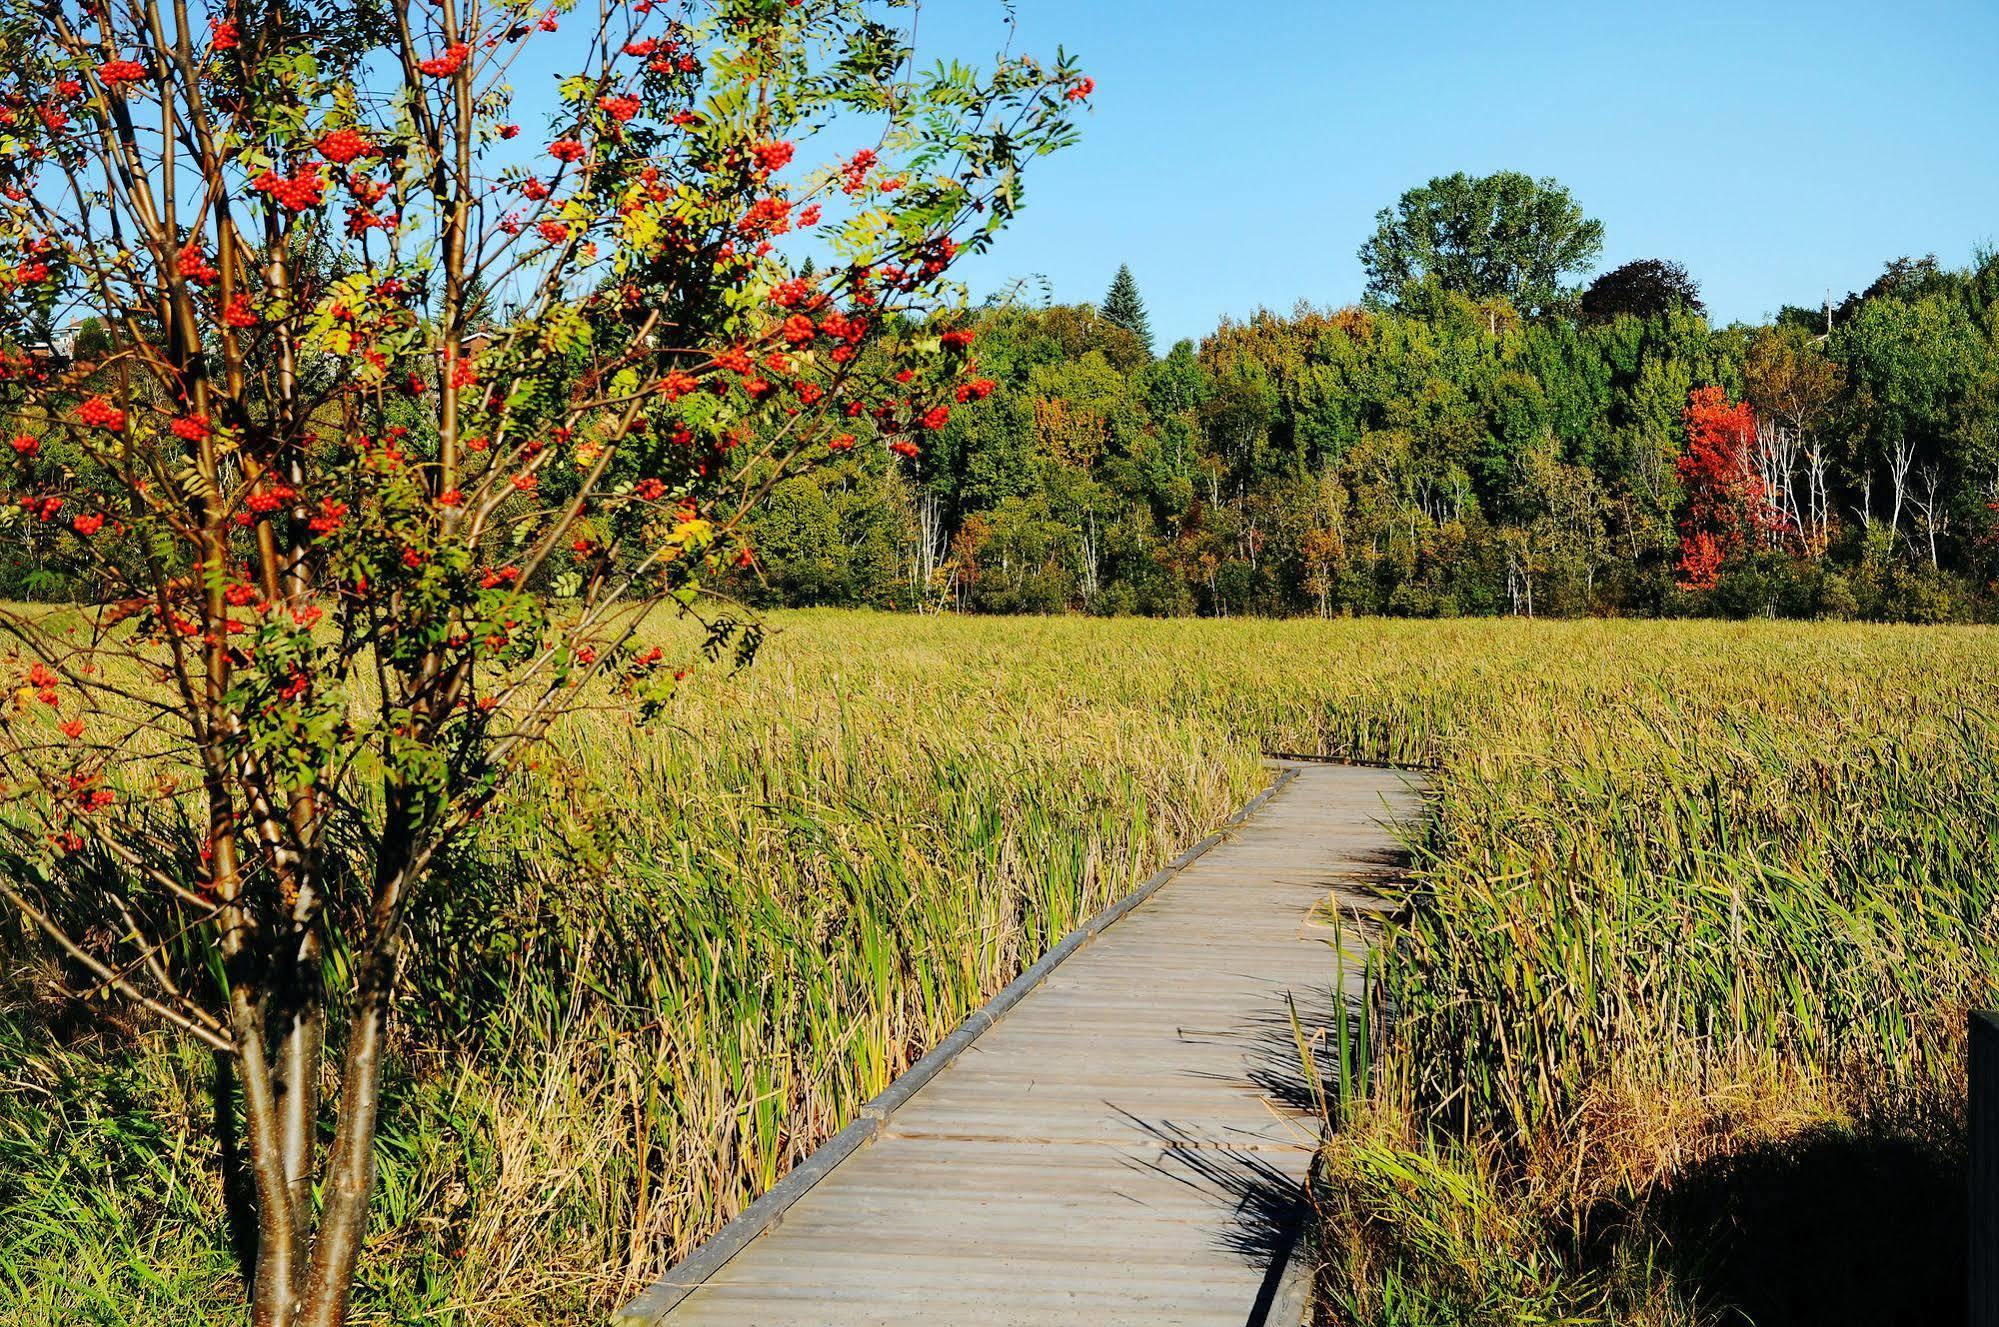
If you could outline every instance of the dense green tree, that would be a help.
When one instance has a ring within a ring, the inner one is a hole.
[[[1960,487],[1966,478],[1957,443],[1962,401],[1991,349],[1960,300],[1938,283],[1916,275],[1893,288],[1928,292],[1910,300],[1889,293],[1868,296],[1832,338],[1832,351],[1844,369],[1850,386],[1849,425],[1855,435],[1849,463],[1860,492],[1863,522],[1885,521],[1885,540],[1890,549],[1907,534],[1918,534],[1934,564],[1945,494]],[[1904,520],[1914,506],[1923,515],[1920,532],[1905,531]]]
[[[1650,317],[1663,316],[1677,307],[1698,314],[1706,313],[1697,285],[1680,263],[1657,259],[1637,259],[1596,277],[1584,291],[1577,306],[1580,316],[1588,322],[1604,322],[1619,316]]]
[[[101,318],[93,316],[84,318],[76,327],[69,351],[73,359],[84,362],[99,362],[115,350],[113,340]]]
[[[1832,313],[1835,326],[1853,317],[1869,302],[1884,299],[1910,302],[1927,296],[1953,293],[1959,284],[1955,275],[1944,270],[1932,253],[1919,259],[1902,256],[1888,262],[1880,275],[1862,291],[1848,294]]]
[[[1589,268],[1602,248],[1603,223],[1587,218],[1568,190],[1552,179],[1536,180],[1520,172],[1504,171],[1478,178],[1461,173],[1434,178],[1404,193],[1393,208],[1378,213],[1376,233],[1359,250],[1370,300],[1395,304],[1410,285],[1432,276],[1446,289],[1478,299],[1505,299],[1522,312],[1541,313],[1561,308],[1572,294],[1564,280]]]
[[[769,587],[785,601],[797,603],[834,603],[843,600],[847,571],[844,545],[833,507],[814,476],[802,475],[789,478],[775,486],[761,508],[755,525],[758,554],[767,576]]]

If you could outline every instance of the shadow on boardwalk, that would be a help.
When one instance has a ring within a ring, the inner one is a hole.
[[[1231,1209],[1229,1218],[1215,1227],[1215,1243],[1264,1275],[1247,1322],[1262,1322],[1283,1271],[1283,1257],[1305,1233],[1310,1202],[1296,1175],[1282,1169],[1255,1151],[1207,1146],[1175,1135],[1173,1131],[1128,1115],[1131,1122],[1160,1144],[1158,1158],[1148,1163],[1134,1161],[1129,1164],[1188,1187]]]

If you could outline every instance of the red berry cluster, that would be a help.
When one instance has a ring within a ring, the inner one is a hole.
[[[792,204],[786,199],[770,196],[757,200],[738,223],[737,229],[746,237],[773,236],[784,234],[791,229],[790,215]]]
[[[443,54],[418,62],[418,70],[425,75],[432,77],[447,77],[455,74],[462,68],[469,56],[469,46],[463,42],[454,42]]]
[[[336,164],[344,165],[374,151],[374,145],[366,136],[351,128],[341,128],[326,135],[319,141],[318,150],[325,159]]]
[[[124,412],[114,407],[101,396],[88,399],[77,408],[76,415],[79,422],[89,427],[99,427],[112,432],[122,432],[126,417]]]
[[[267,514],[288,504],[297,497],[297,492],[292,486],[282,483],[277,483],[268,488],[260,488],[252,492],[245,501],[252,512],[260,514]]]
[[[282,206],[294,212],[307,210],[319,206],[323,200],[325,182],[314,167],[300,166],[291,176],[283,176],[268,168],[253,183],[254,190],[267,194]]]
[[[191,243],[179,251],[177,258],[178,273],[184,279],[200,283],[212,282],[219,277],[219,270],[207,262],[199,243]]]
[[[860,150],[842,166],[843,192],[851,196],[860,193],[865,187],[867,176],[876,164],[877,156],[873,150],[864,148]]]
[[[766,173],[774,173],[782,169],[792,161],[795,151],[793,143],[785,141],[757,143],[751,149],[759,168]]]
[[[344,524],[348,509],[345,503],[330,498],[321,500],[319,514],[309,520],[308,525],[313,533],[323,536],[337,532]]]
[[[782,308],[790,308],[801,305],[807,309],[815,309],[824,303],[824,297],[818,294],[809,280],[802,278],[792,278],[774,285],[770,297],[772,302]]]

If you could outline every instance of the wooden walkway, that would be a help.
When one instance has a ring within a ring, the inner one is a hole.
[[[1066,957],[920,1087],[867,1124],[868,1137],[818,1174],[775,1223],[728,1256],[741,1236],[689,1261],[625,1310],[622,1321],[690,1327],[867,1327],[920,1322],[955,1327],[1211,1324],[1228,1327],[1264,1321],[1301,1214],[1302,1187],[1319,1134],[1291,1028],[1290,999],[1307,1029],[1331,1026],[1335,896],[1346,909],[1370,907],[1366,883],[1397,867],[1396,841],[1384,823],[1418,813],[1418,776],[1387,769],[1290,763],[1260,809],[1120,919]],[[1358,991],[1364,939],[1350,921],[1344,933],[1349,995]]]

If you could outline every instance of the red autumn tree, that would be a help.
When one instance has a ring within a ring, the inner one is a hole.
[[[1754,468],[1751,451],[1755,436],[1754,409],[1746,402],[1731,405],[1723,388],[1708,386],[1693,390],[1682,416],[1687,434],[1687,451],[1675,463],[1685,492],[1685,508],[1679,524],[1680,548],[1676,566],[1680,586],[1691,591],[1714,588],[1721,567],[1744,546],[1752,532],[1764,526],[1769,506],[1764,487]]]
[[[258,1327],[331,1327],[345,1320],[369,1207],[384,1044],[413,915],[450,891],[450,851],[561,716],[610,688],[644,711],[669,695],[680,663],[641,634],[656,609],[693,612],[708,570],[750,556],[734,532],[740,513],[785,472],[861,440],[910,454],[985,382],[973,376],[949,272],[1010,218],[1024,160],[1068,142],[1088,83],[1072,66],[1008,55],[986,76],[946,62],[921,72],[889,5],[849,0],[623,0],[567,12],[522,0],[244,0],[204,13],[164,0],[12,0],[0,13],[0,380],[17,495],[8,519],[45,525],[104,601],[83,615],[0,614],[16,702],[0,719],[0,894],[61,953],[87,996],[119,997],[201,1041],[233,1074],[246,1127],[257,1235],[250,1315]],[[515,86],[547,60],[569,64],[535,129],[515,117]],[[103,322],[105,343],[74,363],[36,346],[86,314]],[[753,651],[755,632],[721,613],[708,633],[709,653]]]

